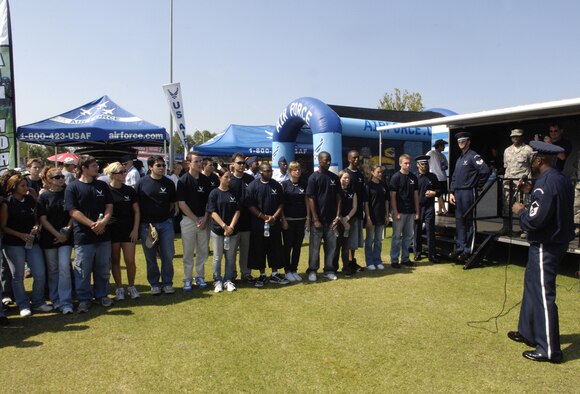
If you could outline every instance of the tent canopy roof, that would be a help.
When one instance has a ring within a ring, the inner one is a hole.
[[[51,118],[17,128],[17,138],[21,141],[54,146],[92,146],[99,145],[104,146],[108,145],[121,146],[162,146],[168,139],[165,129],[148,122],[134,115],[121,107],[107,96],[105,96],[79,107]]]

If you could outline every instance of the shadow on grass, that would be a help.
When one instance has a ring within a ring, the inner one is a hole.
[[[560,338],[564,355],[564,361],[567,362],[580,359],[580,334],[568,334],[566,335],[561,335],[561,338]]]
[[[181,288],[176,290],[176,294],[153,296],[149,294],[150,286],[138,285],[137,289],[142,293],[140,298],[117,301],[109,308],[105,308],[94,302],[87,313],[80,314],[75,311],[79,302],[74,302],[75,313],[68,315],[63,315],[56,311],[48,313],[35,313],[31,318],[23,318],[19,316],[19,311],[16,306],[12,306],[5,311],[9,319],[9,325],[0,328],[0,348],[12,346],[19,348],[37,347],[45,344],[43,342],[29,339],[40,335],[50,333],[56,333],[87,330],[91,328],[90,321],[95,318],[108,315],[115,316],[125,316],[129,317],[135,314],[135,310],[140,307],[172,305],[189,301],[211,297],[206,291],[210,289],[195,289],[191,292],[183,292]]]

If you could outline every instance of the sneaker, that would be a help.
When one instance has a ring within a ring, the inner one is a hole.
[[[162,289],[165,294],[173,294],[175,293],[175,289],[171,286],[173,285],[164,285]]]
[[[115,298],[117,301],[124,300],[125,298],[125,292],[124,288],[121,287],[116,289],[116,294]]]
[[[156,296],[160,295],[161,293],[161,287],[157,286],[152,286],[151,289],[151,295]]]
[[[111,307],[113,304],[113,300],[107,297],[102,297],[100,301],[101,305],[104,307]]]
[[[335,273],[331,272],[328,272],[323,275],[326,279],[331,280],[336,280],[338,279]]]
[[[65,315],[72,314],[73,312],[73,308],[71,306],[67,306],[62,309],[62,314]]]
[[[273,283],[283,285],[289,284],[290,283],[285,277],[280,274],[277,273],[277,272],[273,272],[269,280]]]
[[[222,281],[215,281],[213,285],[214,285],[214,292],[217,293],[222,292],[223,290],[223,286]]]
[[[186,280],[184,282],[183,291],[186,292],[192,291],[192,281]]]
[[[256,280],[251,274],[244,274],[242,277],[243,280],[245,281],[249,284],[254,284]]]
[[[201,288],[206,288],[208,286],[206,282],[200,277],[196,277],[195,280],[196,285]]]
[[[2,304],[5,306],[7,306],[13,302],[13,300],[9,297],[6,297],[2,298]]]
[[[41,312],[49,312],[53,310],[53,307],[47,304],[44,304],[38,307],[33,308],[34,311]]]
[[[288,280],[290,282],[294,282],[296,281],[292,272],[287,272],[284,276],[286,280]]]
[[[368,265],[367,268],[369,271],[373,271],[377,268],[373,265]]]
[[[295,281],[298,282],[302,281],[302,277],[296,272],[293,272],[292,274],[293,276]]]
[[[311,282],[316,282],[317,280],[317,276],[316,272],[313,271],[308,274],[308,280]]]
[[[343,268],[342,272],[345,278],[350,278],[354,275],[353,274],[351,270],[347,268]]]
[[[21,310],[20,311],[20,316],[23,317],[28,317],[32,315],[31,309],[25,308]]]
[[[225,283],[225,287],[228,292],[232,292],[236,290],[236,288],[233,282],[231,281],[226,281]]]
[[[266,285],[267,278],[265,274],[263,274],[258,277],[253,285],[258,288],[264,287],[265,283]]]
[[[131,298],[131,299],[135,299],[140,298],[140,294],[139,293],[135,287],[136,286],[129,286],[127,289]]]
[[[385,267],[384,266],[381,262],[380,264],[376,265],[376,268],[379,270],[384,270]]]
[[[90,302],[80,302],[77,311],[79,313],[87,313],[89,310],[90,306]]]

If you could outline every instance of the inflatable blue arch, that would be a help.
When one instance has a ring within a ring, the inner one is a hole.
[[[274,171],[278,171],[278,160],[284,156],[288,162],[294,160],[295,143],[298,133],[303,126],[308,126],[312,130],[313,144],[314,168],[318,167],[317,157],[320,152],[325,151],[331,154],[331,165],[330,170],[336,173],[343,168],[342,157],[342,135],[349,136],[371,138],[378,138],[376,127],[396,123],[394,122],[347,118],[342,118],[326,104],[316,98],[304,97],[292,101],[281,113],[276,124],[276,131],[273,135],[272,141],[272,164]],[[411,142],[431,142],[432,136],[430,127],[403,128],[382,132],[383,139],[400,140]],[[425,152],[415,152],[420,155]]]

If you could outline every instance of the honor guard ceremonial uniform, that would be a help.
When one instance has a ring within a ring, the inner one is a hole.
[[[537,349],[524,352],[522,356],[535,361],[547,361],[556,363],[562,360],[559,332],[558,311],[556,304],[556,277],[558,265],[566,252],[569,242],[574,238],[573,211],[573,188],[570,179],[555,168],[555,155],[565,151],[560,147],[545,142],[533,141],[529,143],[534,151],[532,162],[532,168],[537,175],[537,179],[531,191],[530,205],[526,209],[522,204],[514,203],[513,210],[519,217],[522,229],[528,232],[528,240],[530,244],[524,280],[524,290],[517,332],[509,332],[508,337],[513,340],[524,343]]]
[[[455,203],[456,233],[456,250],[449,255],[450,258],[462,261],[466,260],[473,251],[475,239],[475,208],[467,217],[463,217],[464,214],[474,202],[477,196],[477,186],[483,186],[489,175],[489,169],[482,157],[470,148],[471,133],[465,132],[461,132],[456,135],[457,141],[461,149],[461,154],[457,160],[450,187],[450,192],[453,196]]]
[[[414,256],[414,260],[417,261],[421,259],[423,226],[424,225],[427,238],[428,252],[429,261],[435,263],[440,261],[436,258],[435,245],[435,197],[441,196],[440,184],[437,176],[429,171],[429,162],[430,158],[427,154],[415,157],[418,167],[418,184],[419,204],[420,208],[419,219],[415,223]]]

